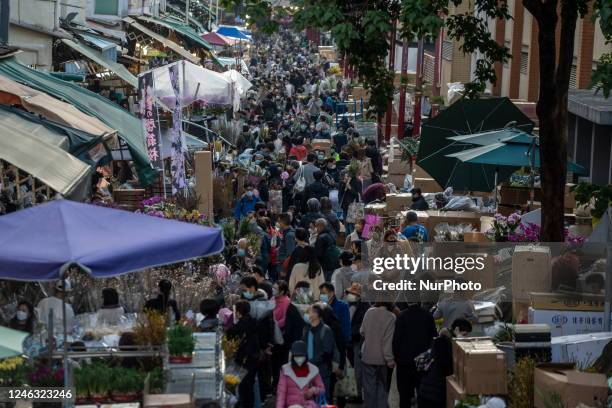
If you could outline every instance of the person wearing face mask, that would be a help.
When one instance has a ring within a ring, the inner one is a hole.
[[[240,407],[250,408],[254,407],[255,401],[254,385],[258,369],[260,348],[259,343],[259,337],[252,334],[257,332],[257,323],[250,315],[251,308],[249,302],[245,300],[239,300],[234,307],[234,316],[236,323],[225,332],[229,339],[238,339],[240,342],[235,354],[234,360],[238,365],[246,370],[246,374],[241,381],[238,387],[238,403]]]
[[[246,191],[240,199],[238,200],[234,209],[234,219],[239,220],[246,216],[250,213],[254,211],[256,202],[259,202],[259,198],[254,194],[254,186],[248,183],[245,187]]]
[[[316,300],[319,296],[319,287],[324,281],[324,276],[321,267],[315,254],[315,250],[310,246],[304,246],[302,256],[298,263],[296,263],[292,270],[289,282],[289,286],[291,293],[295,290],[297,283],[303,281],[309,283],[312,289],[312,293]]]
[[[35,324],[35,317],[33,305],[27,301],[23,300],[18,303],[16,313],[14,317],[10,320],[9,325],[10,328],[32,334]]]
[[[307,347],[307,359],[319,368],[326,391],[331,389],[331,384],[332,364],[336,347],[334,335],[332,329],[323,322],[323,310],[321,304],[313,304],[304,316],[305,321],[307,322],[308,326],[303,339]]]
[[[349,305],[349,311],[351,319],[351,346],[347,350],[347,357],[354,369],[358,395],[356,403],[362,403],[363,387],[363,376],[361,356],[361,350],[363,339],[360,333],[360,329],[366,312],[370,308],[370,304],[361,300],[362,285],[354,281],[346,291],[345,300]]]
[[[352,277],[354,272],[352,268],[353,261],[354,255],[350,252],[345,250],[341,253],[340,258],[340,268],[336,269],[332,275],[331,280],[332,285],[337,289],[339,298],[345,301],[346,291],[351,285],[352,281]]]
[[[282,334],[283,338],[283,344],[278,344],[274,345],[272,355],[272,364],[273,388],[278,384],[281,367],[288,359],[290,345],[297,340],[301,340],[305,324],[300,311],[290,301],[288,284],[284,281],[280,280],[275,282],[272,289],[276,305],[273,312],[274,319]]]
[[[69,333],[72,332],[75,314],[71,305],[66,300],[67,294],[72,290],[71,283],[68,279],[64,279],[64,283],[61,281],[57,281],[53,290],[53,295],[45,298],[40,301],[37,306],[37,310],[40,321],[48,327],[49,323],[49,315],[52,310],[53,317],[53,326],[55,331],[62,332],[63,322],[62,304],[65,303],[66,324]]]
[[[308,361],[306,343],[302,341],[297,341],[291,345],[291,360],[287,363],[283,365],[280,371],[280,377],[277,389],[276,404],[276,408],[287,408],[293,406],[299,406],[305,408],[317,408],[319,405],[316,401],[319,396],[325,393],[325,387],[321,376],[317,366]]]

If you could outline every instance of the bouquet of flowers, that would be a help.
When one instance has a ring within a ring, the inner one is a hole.
[[[521,217],[520,213],[516,212],[506,217],[499,213],[495,214],[491,232],[494,235],[495,241],[499,242],[508,240],[508,236],[515,233],[516,229],[521,225]]]
[[[137,212],[156,217],[176,220],[195,224],[206,225],[210,224],[205,215],[194,209],[190,210],[182,207],[176,203],[158,196],[154,196],[141,202],[139,210]]]

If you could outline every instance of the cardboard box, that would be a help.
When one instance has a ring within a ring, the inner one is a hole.
[[[605,299],[604,295],[590,294],[580,294],[572,295],[560,293],[531,293],[531,308],[542,310],[555,310],[578,311],[604,311]]]
[[[386,194],[387,211],[390,213],[394,213],[402,211],[409,209],[412,202],[412,195],[409,193],[399,193],[395,194]]]
[[[464,399],[467,395],[467,394],[461,385],[456,380],[455,376],[451,375],[451,376],[446,377],[446,408],[455,408],[455,402]]]
[[[583,368],[590,367],[597,358],[601,356],[605,347],[612,339],[612,332],[601,332],[599,333],[581,334],[555,337],[551,339],[552,358],[552,362],[557,363],[574,363]]]
[[[212,152],[208,151],[199,151],[194,153],[194,157],[195,177],[196,181],[195,186],[195,190],[196,194],[199,199],[197,207],[199,212],[206,215],[210,219],[214,219],[213,212],[214,207],[213,198],[213,177]]]
[[[386,181],[387,183],[391,183],[393,184],[399,189],[403,188],[404,184],[405,175],[392,174],[388,174],[387,177]]]
[[[477,338],[465,338],[453,340],[453,355],[454,373],[458,383],[461,385],[467,394],[502,395],[507,393],[507,371],[506,354],[497,348],[490,338],[487,337]]]
[[[512,296],[513,300],[526,301],[530,301],[530,293],[535,292],[549,292],[551,288],[551,261],[550,248],[530,245],[516,246],[512,258]]]
[[[464,242],[491,242],[486,236],[483,232],[468,232],[464,233]]]
[[[388,174],[398,174],[403,175],[410,174],[411,172],[410,162],[400,160],[401,156],[398,158],[394,158],[393,160],[389,160],[388,165]]]
[[[324,151],[326,156],[329,156],[331,153],[332,141],[329,139],[313,139],[311,145],[312,149],[315,150],[319,150]]]
[[[432,178],[414,178],[414,184],[413,182],[415,188],[420,188],[422,191],[422,193],[435,193],[442,192],[444,189]]]
[[[575,369],[573,364],[539,364],[536,368],[534,374],[534,386],[536,391],[534,394],[534,408],[548,408],[547,399],[552,394],[557,394],[561,399],[563,407],[576,407],[581,404],[591,407],[607,406],[608,387],[605,375],[597,373],[589,373],[581,372]]]
[[[475,230],[480,230],[480,215],[477,213],[465,211],[448,211],[428,210],[429,220],[430,235],[433,235],[434,228],[438,223],[445,222],[449,223],[450,225],[457,224],[471,224]]]
[[[538,324],[548,324],[551,328],[551,333],[553,337],[580,334],[594,333],[603,331],[604,312],[588,311],[547,310],[534,309],[530,307],[528,313],[529,323]]]
[[[374,214],[382,216],[386,216],[387,214],[387,204],[385,203],[376,203],[374,204],[368,204],[366,205],[364,210],[366,214]]]
[[[414,166],[413,175],[416,178],[431,178],[431,176],[424,170],[419,166],[415,164]]]

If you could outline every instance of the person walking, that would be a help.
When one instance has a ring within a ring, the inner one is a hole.
[[[437,335],[436,325],[432,315],[426,310],[416,303],[412,303],[400,313],[396,320],[393,341],[393,352],[397,373],[397,384],[400,400],[400,408],[411,408],[413,398],[420,385],[421,375],[417,370],[415,363],[415,358],[430,348],[433,340]]]
[[[332,362],[334,357],[335,341],[333,333],[330,327],[323,323],[323,311],[322,306],[318,304],[314,304],[309,309],[305,316],[305,320],[309,325],[304,335],[304,341],[307,347],[307,354],[308,360],[314,364],[318,368],[326,390],[331,389]]]
[[[384,303],[377,303],[366,312],[360,330],[363,339],[363,343],[361,351],[362,357],[364,400],[365,407],[388,408],[388,384],[390,380],[389,372],[395,365],[392,346],[395,324],[395,315],[390,311],[390,307]]]
[[[325,388],[318,367],[308,361],[307,345],[302,341],[295,341],[291,347],[291,360],[281,367],[276,397],[276,408],[286,408],[298,406],[305,408],[318,408],[317,398],[325,393]]]

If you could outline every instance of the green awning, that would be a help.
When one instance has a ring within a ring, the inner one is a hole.
[[[81,43],[78,43],[69,39],[61,39],[62,42],[85,57],[115,73],[119,77],[134,88],[138,88],[138,79],[122,64],[106,59],[102,54],[102,53]]]
[[[158,18],[139,16],[139,20],[161,25],[177,33],[187,40],[210,51],[212,47],[208,42],[201,38],[199,34],[192,28],[183,22],[182,23],[172,17]]]
[[[7,111],[0,111],[0,125],[3,129],[0,133],[0,158],[37,178],[57,192],[63,195],[69,195],[82,183],[92,167],[63,150],[58,144],[62,135],[50,135],[51,131],[47,129],[32,129],[32,123],[18,115]]]
[[[85,75],[83,74],[77,74],[62,72],[49,72],[49,74],[56,78],[61,79],[66,81],[79,82],[84,82],[85,80]]]
[[[50,95],[73,105],[81,111],[97,118],[112,129],[116,129],[119,135],[126,143],[130,150],[139,175],[140,182],[144,185],[150,185],[155,179],[157,174],[151,167],[143,137],[141,123],[139,119],[109,100],[77,85],[55,78],[47,73],[30,68],[21,64],[13,57],[0,59],[0,74],[13,80]]]

